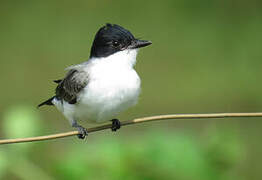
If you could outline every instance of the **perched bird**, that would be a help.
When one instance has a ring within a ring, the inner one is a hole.
[[[107,24],[100,28],[96,34],[91,49],[90,58],[86,61],[80,64],[69,67],[66,75],[64,79],[53,81],[59,84],[58,85],[55,91],[55,95],[46,101],[38,105],[38,107],[45,105],[55,105],[59,111],[61,111],[71,124],[74,127],[78,129],[79,133],[78,137],[82,139],[88,134],[87,129],[78,124],[79,121],[83,121],[100,123],[111,120],[112,122],[112,131],[115,131],[120,128],[121,124],[118,119],[114,119],[119,113],[136,104],[140,91],[140,79],[134,68],[136,62],[136,58],[139,48],[152,44],[150,41],[142,40],[135,38],[130,31],[116,24]]]

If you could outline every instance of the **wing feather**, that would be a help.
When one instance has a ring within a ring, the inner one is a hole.
[[[71,104],[73,104],[77,103],[77,96],[80,91],[88,84],[88,75],[85,71],[76,69],[70,69],[69,71],[63,80],[60,81],[56,89],[56,97],[61,100],[63,100]]]

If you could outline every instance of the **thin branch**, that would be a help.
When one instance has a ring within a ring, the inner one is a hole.
[[[259,113],[222,113],[202,114],[180,114],[152,116],[151,117],[137,118],[132,120],[126,121],[121,122],[121,126],[131,125],[132,124],[148,122],[161,120],[174,119],[196,119],[217,118],[222,118],[251,117],[262,117],[262,112],[257,112]],[[79,134],[79,132],[77,131],[70,131],[72,132],[60,133],[51,135],[34,137],[25,138],[7,139],[0,140],[0,145],[3,144],[19,143],[26,142],[41,141],[53,139],[62,138],[72,136]],[[107,125],[98,126],[93,128],[89,128],[88,131],[89,134],[97,131],[101,131],[106,129],[110,129],[112,125],[111,124],[107,124]]]

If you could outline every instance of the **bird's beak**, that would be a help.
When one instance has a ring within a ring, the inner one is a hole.
[[[128,48],[131,49],[141,48],[152,44],[152,42],[150,41],[145,40],[141,40],[135,39],[129,46]]]

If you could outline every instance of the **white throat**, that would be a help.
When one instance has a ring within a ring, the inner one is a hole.
[[[112,65],[124,67],[133,68],[135,66],[136,62],[136,58],[138,51],[138,49],[128,49],[126,50],[120,51],[111,55],[107,57],[100,58],[96,58],[93,60],[98,61],[103,61],[105,63],[110,63]]]

